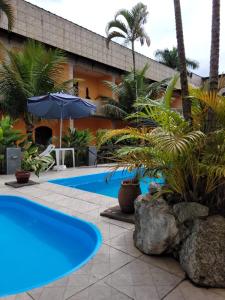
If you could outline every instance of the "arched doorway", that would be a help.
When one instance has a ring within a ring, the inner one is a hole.
[[[52,129],[46,126],[40,126],[35,129],[35,143],[41,145],[45,145],[51,144],[52,138]]]

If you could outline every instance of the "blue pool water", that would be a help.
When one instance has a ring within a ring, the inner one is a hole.
[[[98,229],[93,225],[80,219],[72,217],[33,202],[21,197],[5,195],[0,195],[0,297],[25,291],[35,287],[41,286],[70,273],[85,264],[97,251],[101,244],[101,235]]]
[[[117,171],[112,174],[111,172],[107,172],[101,173],[82,176],[76,177],[66,178],[51,180],[48,182],[61,185],[79,189],[86,191],[92,192],[116,198],[118,197],[118,193],[122,180],[134,177],[134,172],[122,171]],[[143,178],[140,183],[142,193],[144,194],[148,192],[149,182],[156,182],[161,184],[164,182],[162,178]]]

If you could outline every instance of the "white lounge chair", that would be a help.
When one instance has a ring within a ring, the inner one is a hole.
[[[49,156],[51,152],[55,149],[55,145],[51,144],[43,151],[43,152],[39,154],[39,157],[44,157]],[[52,168],[55,163],[55,161],[53,161],[53,163],[44,171],[46,172],[50,169]]]

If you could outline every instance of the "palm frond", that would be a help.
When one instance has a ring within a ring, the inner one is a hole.
[[[0,105],[4,112],[9,114],[13,117],[23,117],[26,123],[31,123],[33,118],[27,113],[27,98],[31,96],[47,94],[56,90],[58,85],[62,83],[60,78],[62,78],[64,70],[64,65],[66,61],[65,55],[61,50],[53,49],[47,49],[39,43],[32,41],[27,41],[24,45],[23,49],[19,51],[14,49],[4,49],[5,53],[5,56],[0,66],[0,93],[2,97]]]
[[[115,20],[110,21],[107,25],[106,29],[106,33],[107,35],[109,34],[109,30],[113,28],[118,29],[120,29],[122,32],[122,34],[128,34],[128,30],[127,29],[126,24],[125,24],[120,20],[115,19]]]
[[[172,68],[176,70],[180,70],[178,55],[178,51],[176,47],[174,47],[171,49],[166,48],[162,50],[158,49],[155,53],[155,57],[157,58],[159,62],[164,64],[167,66]],[[187,67],[192,68],[190,69],[195,69],[199,67],[199,63],[196,60],[186,59],[186,63]]]
[[[187,67],[188,67],[194,70],[199,68],[199,62],[195,60],[191,60],[187,58],[186,59],[186,63]]]
[[[114,18],[116,19],[114,20],[118,20],[118,18],[123,17],[125,21],[126,21],[128,26],[128,30],[130,30],[132,28],[134,20],[133,17],[132,13],[129,10],[125,9],[121,9],[116,12],[118,13],[116,13]]]
[[[225,125],[225,97],[220,95],[218,95],[216,91],[212,91],[199,89],[190,89],[190,95],[196,99],[198,99],[202,104],[206,105],[205,111],[207,108],[211,108],[214,112],[216,115],[216,117],[222,125]]]
[[[171,107],[171,101],[173,94],[173,92],[174,90],[180,75],[178,74],[179,73],[175,74],[169,82],[167,86],[166,91],[163,97],[163,101],[165,105],[165,108],[170,109]]]
[[[122,38],[126,39],[126,36],[120,32],[116,31],[113,31],[109,33],[106,39],[106,44],[108,48],[109,46],[110,41],[114,38]]]
[[[115,137],[118,137],[118,143],[123,140],[127,140],[131,138],[136,139],[143,139],[148,142],[151,142],[151,138],[149,134],[145,134],[149,131],[148,130],[143,128],[141,129],[140,129],[128,127],[127,128],[112,130],[108,131],[102,136],[100,142],[99,140],[99,144],[103,144],[107,141],[110,140]]]
[[[11,2],[7,0],[0,0],[0,12],[4,12],[7,17],[8,21],[8,27],[10,31],[13,28],[15,21],[14,9]]]
[[[197,131],[189,132],[185,134],[179,134],[168,132],[165,131],[160,128],[157,128],[152,131],[152,135],[154,135],[156,145],[155,146],[155,147],[160,149],[161,150],[166,149],[167,153],[169,153],[176,156],[179,155],[186,155],[192,149],[197,145],[201,143],[205,137],[204,133],[200,131]]]
[[[122,119],[126,117],[127,116],[127,112],[116,104],[116,103],[114,104],[110,103],[106,103],[108,104],[103,105],[101,109],[104,114],[110,117],[113,117],[118,119]]]
[[[146,42],[149,47],[150,43],[150,38],[144,30],[143,26],[147,21],[147,14],[148,16],[147,6],[141,3],[137,3],[130,11],[126,9],[122,9],[118,11],[115,15],[114,19],[107,24],[106,29],[107,38],[106,42],[108,47],[109,43],[113,38],[118,37],[124,38],[124,44],[133,43],[137,40],[139,40],[142,46],[146,40]],[[121,30],[117,33],[117,29]],[[113,30],[111,33],[111,29]]]
[[[219,78],[218,83],[218,88],[219,92],[222,88],[225,88],[225,76],[223,73],[222,76]]]

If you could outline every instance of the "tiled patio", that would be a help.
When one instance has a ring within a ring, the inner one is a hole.
[[[42,176],[39,180],[40,184],[38,185],[16,189],[10,188],[5,186],[3,182],[12,180],[14,176],[0,176],[0,194],[6,194],[21,195],[50,207],[92,222],[98,226],[102,233],[103,239],[103,244],[99,252],[89,263],[79,270],[71,275],[46,286],[13,296],[1,298],[7,300],[95,300],[126,300],[130,299],[143,300],[157,300],[161,299],[170,300],[220,300],[225,299],[225,290],[221,289],[208,289],[198,288],[192,285],[185,277],[177,262],[170,258],[151,257],[144,255],[133,246],[132,234],[134,225],[105,218],[99,216],[99,213],[109,206],[115,205],[116,200],[112,198],[103,196],[96,194],[48,183],[47,180],[59,177],[65,177],[78,176],[83,174],[103,172],[107,169],[102,167],[100,168],[83,168],[71,169],[61,172],[50,172]]]

